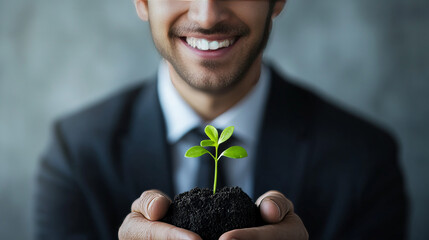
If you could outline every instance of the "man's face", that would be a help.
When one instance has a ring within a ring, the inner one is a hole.
[[[141,18],[149,21],[153,39],[156,47],[160,53],[171,65],[179,76],[193,88],[212,93],[224,91],[236,84],[242,79],[253,64],[258,62],[262,57],[262,51],[266,44],[271,26],[271,21],[273,12],[268,0],[253,0],[249,1],[235,0],[151,0],[147,1],[137,0],[137,10]]]

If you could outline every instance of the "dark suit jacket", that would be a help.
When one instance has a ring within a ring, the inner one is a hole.
[[[256,197],[269,190],[275,189],[284,193],[295,205],[296,211],[303,221],[312,239],[403,239],[406,232],[407,207],[402,174],[398,165],[396,143],[387,133],[360,119],[326,102],[312,93],[286,81],[274,71],[258,150],[254,192]],[[166,141],[165,125],[154,82],[132,88],[78,113],[56,122],[53,129],[52,142],[49,149],[43,157],[37,175],[35,198],[35,235],[37,239],[116,239],[118,229],[126,215],[130,212],[131,203],[144,191],[150,189],[159,189],[173,197],[173,189],[169,147]]]

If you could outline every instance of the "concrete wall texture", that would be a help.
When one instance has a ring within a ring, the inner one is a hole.
[[[29,239],[31,230],[30,216],[32,188],[36,163],[47,142],[50,125],[55,118],[78,109],[119,89],[155,73],[159,57],[153,46],[148,26],[137,18],[131,1],[107,0],[85,0],[63,1],[44,0],[32,1],[16,0],[12,1],[0,0],[0,239]],[[296,78],[299,82],[316,90],[332,100],[390,129],[398,138],[401,148],[400,155],[411,200],[410,239],[428,239],[429,201],[429,110],[427,97],[429,88],[429,2],[424,0],[329,0],[323,1],[301,0],[289,0],[285,10],[275,23],[271,40],[265,56],[283,71]]]

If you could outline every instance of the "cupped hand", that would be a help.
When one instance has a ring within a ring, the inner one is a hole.
[[[196,233],[162,222],[158,221],[164,217],[167,212],[171,202],[167,195],[157,190],[144,191],[140,197],[133,202],[131,210],[123,222],[118,233],[119,240],[128,240],[132,239],[135,240],[139,239],[150,240],[178,239],[185,240],[183,239],[192,240],[202,240]]]
[[[270,239],[283,240],[281,239],[296,240],[307,240],[309,237],[305,227],[299,216],[294,213],[294,208],[292,202],[286,198],[283,194],[277,191],[269,191],[257,199],[256,203],[260,209],[262,219],[268,224],[260,227],[240,229],[233,230],[225,233],[220,237],[220,240],[243,240],[250,239],[255,240]]]

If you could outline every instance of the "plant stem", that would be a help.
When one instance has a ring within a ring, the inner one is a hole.
[[[216,191],[217,180],[217,176],[218,162],[218,144],[216,144],[215,147],[215,171],[214,182],[213,191],[213,195],[215,195]]]
[[[216,159],[215,164],[215,170],[214,185],[213,190],[213,194],[214,196],[216,191],[217,177],[217,166],[218,162]]]

